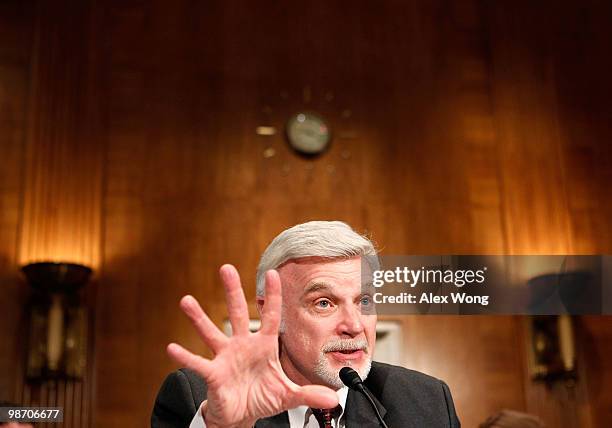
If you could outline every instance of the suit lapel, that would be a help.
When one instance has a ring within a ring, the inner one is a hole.
[[[288,414],[286,411],[274,416],[258,420],[255,425],[255,428],[290,428]]]
[[[360,392],[349,390],[347,398],[345,411],[346,415],[346,427],[362,427],[379,428],[380,426],[375,413],[366,397]],[[386,412],[385,408],[372,393],[368,390],[381,415],[384,419]]]

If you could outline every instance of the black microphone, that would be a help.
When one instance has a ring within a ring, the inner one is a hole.
[[[363,382],[358,373],[353,369],[349,367],[343,367],[339,372],[339,376],[342,382],[351,389],[362,392],[365,395],[375,412],[379,422],[385,428],[389,428],[383,420],[377,407],[369,393],[363,384]]]

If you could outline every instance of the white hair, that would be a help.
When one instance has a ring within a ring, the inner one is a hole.
[[[265,275],[266,271],[277,268],[288,261],[308,257],[320,257],[332,259],[337,258],[347,258],[359,256],[367,256],[370,264],[378,265],[377,252],[373,243],[367,238],[355,232],[348,224],[338,221],[312,221],[299,224],[283,231],[271,242],[262,255],[257,271],[256,279],[257,285],[257,296],[265,296]]]

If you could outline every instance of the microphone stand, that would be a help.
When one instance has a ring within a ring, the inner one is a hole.
[[[372,397],[363,384],[363,382],[359,375],[356,371],[349,367],[344,367],[339,371],[339,376],[343,383],[350,388],[354,390],[359,391],[364,394],[367,399],[371,405],[374,411],[381,426],[385,428],[389,428],[384,421]]]

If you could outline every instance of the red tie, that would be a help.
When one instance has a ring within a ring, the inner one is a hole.
[[[320,428],[332,428],[332,411],[335,409],[319,409],[311,408],[312,411],[319,424]]]

